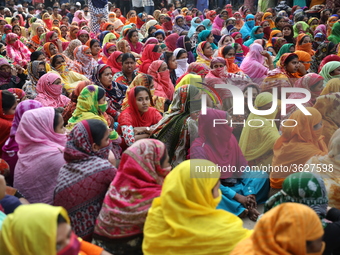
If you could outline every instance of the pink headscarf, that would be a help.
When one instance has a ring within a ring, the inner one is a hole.
[[[54,108],[50,107],[44,107],[36,109],[30,110],[23,115],[18,128],[15,139],[19,146],[18,159],[14,175],[14,187],[18,189],[31,203],[43,203],[52,204],[53,200],[53,194],[60,168],[65,164],[63,156],[63,151],[66,144],[66,134],[55,133],[53,125],[55,114]]]
[[[36,90],[38,94],[35,100],[39,101],[43,106],[49,106],[57,108],[58,107],[64,107],[69,103],[70,99],[63,95],[62,94],[62,90],[63,86],[61,84],[59,85],[53,84],[57,79],[61,79],[61,78],[58,74],[54,73],[49,73],[42,75],[39,80],[36,87]]]
[[[74,17],[72,21],[73,22],[77,22],[77,23],[83,19],[84,18],[84,14],[82,10],[79,10],[74,13]],[[81,13],[82,13],[83,18],[81,19],[77,16]]]
[[[169,51],[173,52],[176,48],[176,43],[179,37],[180,36],[176,33],[174,33],[166,37],[165,42],[166,45]]]
[[[263,66],[264,60],[264,56],[260,53],[263,52],[263,48],[261,45],[257,43],[253,43],[250,47],[250,51],[249,52],[242,62],[240,66],[240,69],[251,78],[253,82],[257,83],[259,85],[263,80],[267,76],[268,68],[267,68]]]
[[[214,126],[214,119],[226,119],[228,114],[224,111],[208,108],[206,115],[200,115],[198,129],[199,137],[194,140],[190,149],[190,159],[206,159],[211,161],[221,167],[235,166],[239,171],[242,165],[247,167],[248,163],[244,157],[236,139],[232,132],[233,129],[228,125],[224,124]],[[221,171],[221,179],[225,179],[233,177],[240,177],[241,172],[234,173],[237,176],[233,176],[233,172],[229,171]]]
[[[160,66],[165,62],[161,60],[157,60],[157,61],[152,62],[148,69],[148,74],[154,77],[155,89],[155,95],[166,98],[170,100],[174,99],[173,98],[174,91],[174,87],[171,81],[169,69],[165,70],[167,71],[159,72],[159,70]]]

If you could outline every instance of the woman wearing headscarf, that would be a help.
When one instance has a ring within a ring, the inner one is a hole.
[[[209,42],[213,50],[217,50],[218,48],[214,42],[214,36],[212,32],[208,30],[204,30],[200,32],[198,36],[198,44],[204,41],[205,41]]]
[[[299,50],[304,51],[308,53],[312,56],[316,53],[312,50],[312,48],[311,37],[309,35],[302,33],[303,34],[299,34],[299,37],[298,35],[297,40],[295,50]]]
[[[296,25],[293,26],[294,34],[294,38],[296,38],[301,34],[308,34],[306,35],[312,36],[309,32],[309,25],[307,23],[303,21],[300,21],[294,24]]]
[[[118,32],[118,34],[121,30],[121,29],[124,25],[122,21],[118,18],[116,17],[116,13],[114,12],[110,12],[108,16],[109,20],[114,26],[114,30]]]
[[[336,93],[331,93],[324,95],[319,96],[316,100],[316,104],[315,102],[314,107],[315,108],[321,113],[323,122],[323,130],[322,135],[324,135],[324,140],[326,144],[329,144],[329,142],[332,136],[336,131],[336,130],[340,128],[340,122],[338,117],[340,113],[340,93],[338,92],[334,92]]]
[[[221,196],[218,189],[220,175],[218,171],[211,174],[207,171],[191,171],[192,167],[201,168],[216,167],[216,165],[210,161],[206,160],[187,160],[179,165],[171,171],[165,180],[160,197],[154,199],[153,203],[147,217],[144,230],[143,253],[147,255],[151,254],[155,254],[161,249],[168,253],[174,253],[183,252],[187,254],[229,254],[237,243],[250,235],[251,231],[242,228],[242,222],[238,217],[216,207],[221,200]],[[202,231],[201,224],[208,226],[213,225],[208,231]],[[192,215],[192,220],[188,223],[186,215]],[[209,240],[214,240],[214,246],[211,246]],[[220,224],[212,224],[216,219]]]
[[[149,89],[142,86],[138,86],[131,89],[128,94],[128,106],[120,115],[118,119],[119,124],[121,128],[122,134],[124,141],[127,146],[131,146],[135,141],[146,138],[149,138],[153,130],[152,126],[158,123],[162,119],[162,115],[158,111],[157,109],[153,107],[152,96]]]
[[[117,48],[116,44],[112,43],[106,43],[103,47],[103,49],[101,54],[101,58],[98,62],[98,64],[107,64],[109,56],[110,57],[116,50],[117,52]]]
[[[161,60],[157,60],[157,61],[152,62],[148,69],[148,73],[146,73],[150,75],[154,78],[154,82],[155,90],[159,96],[172,100],[174,95],[174,87],[171,81],[170,76],[170,72],[166,63],[165,62]]]
[[[303,76],[303,77],[299,79],[298,78],[293,87],[302,88],[309,91],[311,95],[311,97],[309,101],[301,104],[305,107],[311,107],[315,104],[317,97],[319,97],[323,87],[323,77],[317,74],[313,73],[310,73]],[[292,113],[298,109],[296,105],[292,104],[288,104],[286,108],[286,118],[290,118],[289,117]],[[307,96],[303,93],[291,93],[288,99],[302,99],[306,97]]]
[[[200,110],[200,93],[199,89],[192,85],[183,85],[175,91],[174,98],[170,107],[167,113],[165,113],[163,117],[155,127],[152,137],[164,142],[169,153],[171,165],[175,166],[185,160],[190,146],[190,141],[196,138],[197,132],[197,123],[191,116],[191,114]]]
[[[111,67],[113,73],[121,72],[122,70],[122,57],[123,53],[119,51],[114,51],[109,57],[107,61],[107,65]]]
[[[176,44],[176,48],[182,48],[186,50],[188,55],[188,64],[195,62],[195,59],[193,54],[191,50],[192,46],[190,40],[191,39],[187,36],[180,36],[177,40]]]
[[[242,170],[246,168],[248,164],[244,157],[235,137],[232,133],[233,128],[226,124],[220,125],[214,125],[214,119],[229,120],[227,112],[215,109],[207,108],[207,114],[199,116],[198,125],[198,136],[193,142],[190,148],[190,159],[205,159],[211,161],[222,169],[220,178],[221,184],[220,188],[222,192],[222,199],[217,208],[223,209],[240,217],[248,215],[252,220],[256,220],[258,213],[256,210],[256,201],[264,203],[267,197],[269,186],[267,180],[255,177],[257,174],[251,178],[246,174],[242,175]],[[228,166],[233,166],[236,171],[228,171]],[[223,138],[218,135],[222,133],[224,134]],[[248,187],[253,187],[249,191]],[[219,145],[223,144],[223,148]]]
[[[243,44],[242,34],[239,32],[235,32],[231,34],[231,36],[234,40],[236,44],[237,43],[241,45],[242,47],[243,52],[245,56],[248,54],[249,50],[249,48]]]
[[[86,240],[91,241],[96,219],[100,211],[105,194],[117,171],[115,167],[108,161],[110,149],[110,143],[108,136],[110,132],[105,123],[99,120],[91,119],[79,122],[68,135],[64,153],[64,158],[66,163],[60,170],[54,192],[53,206],[61,206],[66,209],[70,217],[71,225],[74,230],[76,235]],[[78,186],[87,187],[91,187],[91,189],[79,189]]]
[[[3,223],[2,234],[0,238],[0,250],[1,254],[25,254],[29,255],[42,253],[47,254],[51,253],[56,254],[66,254],[70,252],[75,254],[90,255],[111,255],[99,247],[83,240],[79,238],[71,231],[70,220],[65,209],[44,204],[33,204],[29,205],[20,206],[15,212],[5,219]],[[35,231],[36,235],[31,235],[31,230]],[[14,232],[19,234],[15,236],[10,234]]]
[[[295,49],[295,45],[292,43],[287,43],[283,45],[280,49],[275,57],[273,64],[274,64],[274,67],[278,67],[276,66],[279,65],[280,62],[279,61],[282,55],[286,53],[294,53]]]
[[[23,115],[26,111],[34,109],[44,107],[41,103],[34,100],[26,100],[22,102],[21,102],[17,105],[12,125],[10,131],[10,135],[8,139],[2,148],[2,153],[1,158],[7,162],[10,168],[10,174],[8,179],[9,185],[13,185],[14,170],[17,162],[18,160],[18,154],[19,148],[18,144],[15,139],[15,138],[19,124]],[[5,132],[5,129],[1,129],[4,130]]]
[[[340,41],[340,23],[338,22],[336,22],[332,28],[331,33],[328,37],[328,40],[334,43],[334,44],[338,44]]]
[[[200,18],[198,17],[194,17],[191,21],[191,25],[187,36],[190,38],[195,32],[197,27],[202,24],[202,22]]]
[[[91,51],[91,54],[94,60],[98,62],[98,61],[100,58],[100,54],[99,54],[101,50],[100,43],[97,39],[90,39],[84,44],[89,47]]]
[[[131,50],[132,51],[138,54],[141,54],[142,50],[143,44],[139,42],[138,31],[134,29],[130,29],[125,37],[128,42],[130,46]]]
[[[275,24],[273,20],[272,21],[273,17],[273,14],[270,12],[265,12],[263,16],[262,17],[262,21],[261,19],[262,23],[264,21],[268,21],[271,29],[275,28]]]
[[[114,254],[142,254],[143,228],[148,211],[152,204],[153,199],[160,195],[165,176],[168,174],[171,168],[168,162],[168,157],[166,148],[162,142],[152,139],[144,139],[136,142],[123,153],[120,165],[115,178],[112,182],[103,202],[103,206],[98,218],[95,229],[94,242],[103,247]],[[129,187],[128,192],[125,187]]]
[[[182,48],[176,48],[176,49],[173,54],[173,55],[175,58],[177,63],[177,67],[175,70],[176,76],[176,80],[180,77],[186,72],[189,65],[188,62],[188,54],[186,50]]]
[[[75,48],[77,48],[77,47],[82,45],[82,42],[80,40],[76,39],[74,40],[72,40],[66,49],[63,53],[63,54],[69,58],[69,59],[74,60],[74,56],[73,51],[74,53]]]
[[[295,43],[294,36],[293,28],[292,26],[288,24],[289,25],[284,25],[282,29],[283,38],[286,39],[287,43]]]
[[[313,72],[317,73],[319,69],[321,63],[323,59],[324,59],[328,56],[334,54],[336,54],[336,46],[335,44],[331,42],[325,41],[326,42],[322,42],[318,47],[317,51],[316,51],[314,56],[312,56],[312,61],[310,69]]]
[[[172,34],[166,37],[164,41],[169,51],[173,52],[176,48],[176,43],[179,37],[180,36],[176,33],[175,33],[173,34]]]
[[[121,20],[124,25],[126,22],[126,18],[123,16],[120,8],[115,8],[113,11],[116,15],[117,18]]]
[[[196,49],[197,57],[197,58],[196,62],[206,64],[204,65],[210,66],[210,63],[212,59],[213,54],[213,50],[211,45],[209,42],[205,41],[200,43],[199,43]]]
[[[264,35],[263,30],[264,29],[260,26],[256,26],[251,30],[250,37],[246,42],[245,40],[244,44],[245,46],[250,47],[250,45],[254,43],[254,41],[258,39],[262,39]]]
[[[7,53],[6,55],[9,59],[22,67],[26,68],[29,61],[30,61],[30,57],[31,53],[27,47],[23,43],[18,40],[18,36],[17,35],[13,33],[9,33],[6,37],[6,45],[7,43],[6,49]]]
[[[282,32],[279,30],[274,30],[270,33],[270,37],[269,38],[266,46],[269,47],[273,47],[272,40],[272,38],[277,37],[283,37]]]
[[[300,64],[299,60],[297,55],[293,53],[286,53],[281,56],[280,61],[280,66],[268,72],[268,75],[260,86],[261,92],[268,92],[272,93],[272,88],[278,88],[278,98],[281,99],[281,87],[293,87],[296,78],[293,74],[297,72],[299,68]]]
[[[189,31],[189,27],[185,24],[184,17],[180,15],[179,15],[175,17],[173,29],[172,31],[173,33],[177,33],[180,37],[182,35],[187,35]]]
[[[246,17],[245,21],[246,21],[245,23],[240,30],[241,35],[242,33],[242,38],[243,40],[247,40],[250,35],[251,31],[255,25],[254,15],[250,14],[249,13]]]
[[[332,79],[336,78],[340,78],[340,62],[338,61],[331,61],[327,63],[322,67],[322,68],[319,74],[324,78],[324,84],[325,84]]]
[[[63,153],[66,142],[66,138],[62,116],[53,107],[43,107],[27,111],[22,117],[15,136],[15,139],[19,146],[18,157],[18,161],[15,168],[14,177],[14,187],[20,191],[30,203],[43,203],[52,204],[53,200],[53,192],[57,179],[58,173],[62,165],[64,165]]]
[[[70,68],[74,71],[85,76],[86,78],[91,79],[91,78],[93,74],[93,70],[98,64],[93,58],[89,47],[85,45],[83,45],[75,48],[74,53],[74,61]]]
[[[296,203],[284,203],[264,214],[256,225],[254,231],[250,237],[238,243],[230,255],[248,255],[256,253],[261,254],[287,254],[287,250],[291,254],[314,254],[321,255],[324,249],[324,246],[321,239],[324,233],[322,225],[318,216],[312,209],[307,206]]]
[[[320,95],[324,95],[337,92],[340,92],[340,80],[339,78],[335,78],[330,80],[326,83],[326,84]]]
[[[220,32],[222,29],[224,24],[228,17],[228,13],[225,9],[221,11],[220,14],[218,14],[215,18],[213,22],[213,30],[214,28],[219,30]]]
[[[218,56],[223,58],[226,60],[227,64],[227,68],[229,73],[235,73],[233,74],[242,73],[241,69],[239,68],[237,64],[235,64],[235,59],[236,51],[234,48],[234,47],[228,45],[221,48],[220,48],[218,52]]]
[[[298,50],[297,49],[294,53],[298,56],[300,64],[300,66],[298,72],[295,74],[294,75],[298,78],[300,78],[307,74],[309,70],[311,64],[310,64],[312,59],[310,54],[304,51]]]
[[[328,153],[328,149],[323,139],[322,132],[323,128],[322,123],[322,115],[315,108],[309,107],[306,108],[312,115],[305,115],[301,110],[297,110],[290,115],[284,126],[281,127],[281,135],[274,145],[274,155],[272,165],[275,168],[285,169],[281,171],[273,171],[270,175],[271,195],[275,194],[282,188],[282,184],[285,179],[286,178],[295,171],[295,166],[297,167],[306,163],[308,159],[315,155],[324,155]]]
[[[233,16],[236,20],[236,24],[235,27],[240,30],[243,26],[244,24],[244,22],[240,13],[241,12],[235,12]]]
[[[332,33],[332,29],[335,24],[338,23],[339,16],[335,15],[337,16],[333,16],[333,15],[329,17],[326,25],[327,29],[327,37],[331,35]]]
[[[147,45],[143,51],[142,58],[140,59],[142,63],[139,67],[139,71],[147,74],[149,67],[153,61],[155,61],[159,59],[161,55],[160,50],[161,52],[161,49],[159,45],[151,44],[149,45]]]
[[[180,77],[177,80],[177,84],[175,89],[179,88],[178,87],[178,85],[181,81],[186,75],[192,73],[190,74],[195,74],[199,75],[203,78],[208,74],[210,70],[210,66],[207,66],[207,65],[203,63],[193,62],[194,63],[190,63],[187,69],[186,73],[185,73]]]
[[[55,73],[47,73],[40,77],[38,82],[37,83],[36,87],[36,91],[38,94],[35,98],[35,100],[40,102],[44,107],[48,106],[56,108],[59,107],[64,107],[69,103],[70,99],[62,94],[62,88],[63,88],[60,75]]]
[[[40,46],[40,37],[45,31],[43,25],[39,23],[33,23],[31,27],[31,33],[28,47],[32,53],[33,52]]]

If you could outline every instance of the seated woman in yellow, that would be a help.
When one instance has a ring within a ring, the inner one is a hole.
[[[50,61],[52,69],[52,72],[59,74],[61,76],[62,82],[64,85],[64,87],[70,95],[73,91],[81,81],[88,81],[88,85],[92,83],[85,76],[73,71],[69,70],[66,63],[64,56],[58,54],[51,57]]]
[[[241,219],[230,213],[215,207],[221,202],[220,180],[220,173],[216,171],[212,173],[203,170],[217,166],[210,161],[194,159],[185,161],[179,165],[168,174],[164,182],[160,196],[154,199],[148,213],[144,227],[143,253],[146,255],[159,254],[180,254],[203,254],[228,255],[240,241],[250,236],[252,231],[243,228]],[[198,167],[202,171],[195,171]]]
[[[272,162],[273,154],[273,150],[274,144],[280,135],[276,126],[275,122],[267,121],[267,119],[274,119],[277,113],[277,109],[272,114],[264,116],[251,113],[250,114],[247,119],[246,124],[243,128],[240,139],[239,144],[245,158],[250,166],[256,165],[257,166],[270,165]],[[256,109],[261,110],[267,110],[272,107],[273,97],[271,93],[267,92],[263,92],[256,97],[254,105]],[[249,121],[252,121],[251,126],[248,125]]]

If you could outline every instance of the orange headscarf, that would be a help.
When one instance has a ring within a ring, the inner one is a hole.
[[[308,53],[312,56],[316,53],[314,52],[316,51],[312,50],[312,43],[308,43],[300,45],[300,43],[305,36],[309,36],[309,35],[302,33],[303,34],[299,34],[297,38],[295,50],[304,51]]]
[[[306,115],[300,110],[293,112],[289,119],[293,119],[285,122],[285,126],[281,127],[282,134],[279,139],[275,142],[273,150],[274,152],[272,166],[277,169],[285,167],[285,169],[271,172],[270,177],[270,184],[272,188],[281,189],[284,179],[292,173],[298,171],[302,171],[301,167],[314,155],[324,155],[328,153],[327,146],[324,141],[324,136],[322,136],[323,126],[317,130],[313,130],[313,127],[322,121],[322,116],[319,111],[312,107],[305,107],[313,115]],[[295,124],[292,120],[296,120]]]
[[[241,71],[241,70],[238,66],[238,65],[234,63],[235,59],[235,57],[231,58],[224,58],[223,52],[223,49],[228,46],[228,45],[224,47],[223,47],[218,50],[218,57],[219,57],[223,58],[225,59],[226,63],[226,65],[228,69],[227,71],[230,73],[236,73]]]
[[[278,255],[303,254],[307,254],[306,247],[306,241],[311,241],[320,238],[324,233],[324,231],[320,220],[315,212],[308,206],[296,203],[283,203],[264,214],[255,226],[253,234],[248,238],[240,242],[230,254],[231,255],[275,254]]]
[[[277,37],[276,35],[279,33],[283,33],[279,30],[273,30],[270,34],[270,36],[266,46],[269,47],[273,47],[272,43],[272,39],[273,37]]]
[[[269,12],[265,12],[263,16],[262,17],[262,21],[268,21],[271,29],[275,28],[275,24],[273,20],[272,19],[268,20],[264,19],[269,16],[273,16],[273,14]]]
[[[304,67],[305,65],[305,70],[308,71],[308,68],[309,70],[311,64],[310,63],[312,59],[310,54],[304,51],[299,50],[294,52],[297,56],[298,54],[299,61],[306,62],[310,62],[308,63],[303,63]],[[292,75],[297,76],[295,77],[300,78],[304,75],[298,72]]]

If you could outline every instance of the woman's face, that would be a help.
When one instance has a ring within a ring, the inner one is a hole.
[[[225,66],[223,63],[217,63],[213,64],[213,69],[221,68]]]
[[[51,55],[52,56],[58,53],[57,47],[52,43],[51,43],[49,47],[49,48]]]
[[[156,39],[157,39],[159,43],[161,43],[165,40],[164,39],[162,34],[158,34],[156,37]]]
[[[231,48],[233,49],[229,50],[229,52],[223,57],[227,58],[231,58],[235,57],[235,49]]]
[[[204,26],[201,26],[199,27],[195,30],[199,33],[203,31],[205,29]]]
[[[277,26],[281,28],[282,27],[286,24],[285,19],[282,18],[282,20],[281,18],[277,24]]]
[[[118,8],[115,13],[116,13],[116,16],[117,18],[121,16],[121,12]]]
[[[117,44],[115,43],[117,43],[117,39],[113,39],[113,38],[108,41],[111,43]]]
[[[107,51],[109,55],[110,55],[117,50],[116,46],[111,46]]]
[[[159,20],[161,24],[165,22],[165,17],[163,15],[159,17]]]
[[[87,34],[82,34],[80,36],[79,34],[79,39],[84,45],[89,39],[89,35]]]
[[[92,57],[91,50],[90,48],[89,48],[85,50],[84,53],[85,55],[90,56]]]
[[[174,70],[177,69],[177,63],[176,59],[174,55],[172,55],[168,62],[168,66],[170,70]]]
[[[55,129],[54,128],[55,133],[61,134],[65,134],[65,131],[64,122],[63,118],[61,114],[58,114],[58,123]],[[61,81],[60,79],[57,80],[60,80],[60,82],[58,81],[55,81],[54,84],[56,85],[61,85]],[[59,83],[57,84],[56,82],[57,82]]]
[[[39,38],[44,32],[44,31],[43,27],[38,27],[37,30],[37,34]]]
[[[67,28],[66,27],[62,27],[61,29],[61,33],[62,37],[66,37],[67,33]]]
[[[112,84],[112,78],[113,76],[111,68],[106,68],[103,72],[100,77],[100,81],[103,85],[105,88],[109,88]]]
[[[179,18],[178,20],[177,18],[177,22],[178,26],[183,26],[184,24],[184,19],[183,18]]]
[[[188,58],[188,56],[187,52],[185,52],[181,54],[178,58],[179,59],[184,59]]]
[[[316,84],[315,84],[311,87],[311,91],[316,92],[322,91],[323,89],[323,82],[321,81],[319,82]]]
[[[301,45],[309,43],[311,43],[311,38],[309,36],[305,36],[302,41]]]
[[[209,33],[211,34],[207,37],[206,41],[210,43],[213,43],[214,41],[214,37],[212,33]]]
[[[37,70],[38,72],[42,72],[45,71],[45,65],[43,64],[39,64]]]
[[[80,27],[86,26],[88,24],[85,22],[81,22],[79,26]]]
[[[78,34],[79,29],[77,28],[75,29],[71,32],[73,36],[76,36],[77,32]]]
[[[311,23],[311,26],[316,25],[318,25],[318,23],[319,25],[318,20],[314,19]]]
[[[138,109],[138,111],[142,114],[148,111],[148,110],[150,103],[150,99],[149,95],[146,91],[142,90],[144,91],[140,91],[136,96],[136,102]]]
[[[56,245],[57,251],[58,252],[62,250],[64,248],[70,243],[71,233],[71,227],[68,223],[64,222],[66,223],[59,223],[57,229]]]
[[[53,23],[54,26],[58,27],[59,25],[59,21],[58,20],[54,20]]]
[[[116,60],[118,63],[122,63],[122,58],[123,54],[122,54],[119,56],[118,57]]]
[[[283,35],[284,36],[290,36],[292,32],[292,31],[289,27],[285,27],[285,29],[284,27],[282,31]]]
[[[223,46],[230,45],[232,42],[232,37],[230,36],[226,36],[223,42]],[[238,34],[235,38],[236,40],[237,38],[236,37],[238,36]],[[240,35],[239,35],[240,38],[242,36]]]
[[[81,12],[79,12],[78,17],[81,21],[83,18],[83,16]]]
[[[267,21],[263,23],[262,26],[263,28],[270,27],[269,21],[268,23]]]
[[[17,20],[16,20],[12,22],[12,26],[17,25],[19,25],[19,21]]]
[[[201,19],[197,17],[195,20],[195,23],[201,23]]]
[[[139,39],[138,34],[138,32],[133,32],[133,33],[130,40],[132,41],[130,42],[137,43]]]
[[[167,64],[165,62],[160,65],[162,66],[160,66],[158,71],[161,72],[166,71],[168,68]]]
[[[272,20],[274,18],[272,17],[274,16],[270,15],[266,17],[265,20]]]
[[[17,34],[19,37],[21,34],[21,29],[20,28],[16,26],[13,30],[13,33]]]
[[[252,95],[251,93],[252,97],[252,101],[254,102],[256,98],[257,94],[258,96],[258,91],[254,88],[252,88]],[[244,100],[246,101],[244,101],[246,106],[248,106],[248,101],[247,103],[248,99],[248,88],[244,91],[243,95],[244,93]],[[270,109],[269,107],[268,109]]]
[[[261,27],[259,28],[258,28],[256,32],[255,33],[255,34],[259,34],[263,33],[263,28]]]
[[[303,21],[307,23],[308,21],[308,17],[306,16],[305,15]]]
[[[110,31],[114,29],[113,25],[108,25],[106,29],[106,31]]]
[[[295,46],[294,45],[289,48],[289,52],[291,53],[295,52]]]
[[[58,57],[55,61],[55,67],[56,67],[64,63],[65,63],[65,61],[63,57]]]
[[[286,71],[288,71],[290,73],[296,73],[298,70],[300,63],[298,59],[299,58],[296,58],[292,60],[287,64],[285,66]]]
[[[211,57],[213,54],[213,50],[211,44],[208,42],[207,42],[204,47],[203,52],[203,54],[207,57]]]
[[[92,55],[96,55],[100,52],[101,48],[99,42],[96,42],[92,45],[91,50]]]
[[[58,35],[55,31],[50,38],[51,41],[57,40],[58,39]]]
[[[105,104],[107,102],[106,99],[106,95],[104,95],[99,101],[98,99],[98,104]]]
[[[68,16],[67,18],[66,16],[62,18],[62,23],[66,25],[68,24]]]
[[[4,111],[4,115],[14,115],[15,113],[18,102],[16,100],[14,104],[10,109]],[[9,70],[8,72],[10,73],[11,72],[11,68],[7,66]],[[1,71],[3,69],[1,68],[0,68]]]
[[[131,58],[129,58],[125,60],[126,61],[122,63],[122,71],[127,74],[130,74],[135,70],[136,66],[136,62]]]
[[[282,32],[280,32],[276,34],[275,37],[283,37],[283,36]]]
[[[241,34],[237,34],[235,37],[235,40],[242,38],[242,35]],[[230,42],[232,42],[231,37],[230,38]],[[229,38],[228,35],[227,38]]]
[[[340,75],[340,67],[337,68],[329,74],[332,76],[339,75]]]

